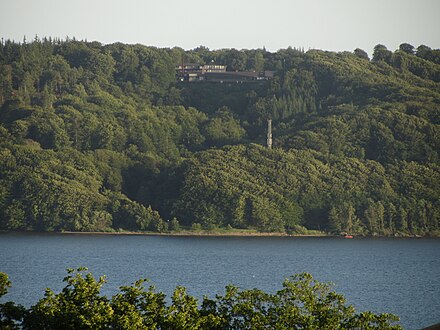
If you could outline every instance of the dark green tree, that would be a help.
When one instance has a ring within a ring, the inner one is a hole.
[[[166,305],[165,294],[156,292],[154,286],[144,289],[145,280],[136,281],[132,286],[122,286],[119,292],[110,299],[100,295],[100,288],[106,280],[102,277],[97,280],[82,267],[76,271],[68,270],[68,275],[65,279],[66,286],[58,295],[48,289],[44,297],[26,312],[23,323],[12,324],[8,329],[12,329],[16,326],[21,326],[25,329],[140,329],[289,329],[297,328],[318,329],[402,329],[396,322],[400,319],[392,314],[376,314],[368,312],[357,313],[354,307],[346,304],[345,298],[332,290],[330,285],[319,283],[309,274],[303,273],[285,280],[282,289],[274,294],[269,294],[257,289],[242,290],[232,285],[227,286],[225,296],[217,295],[214,299],[204,298],[200,308],[196,298],[188,295],[184,287],[177,287],[172,295],[170,304]]]
[[[400,50],[408,54],[412,54],[411,55],[415,53],[415,49],[414,46],[411,45],[407,43],[402,43],[401,45],[400,43],[399,50]]]
[[[392,55],[392,52],[387,49],[386,46],[379,44],[374,47],[373,57],[373,61],[380,62],[378,61],[383,61],[389,63],[391,59]]]
[[[20,324],[25,314],[25,309],[22,305],[17,305],[13,302],[6,302],[0,304],[0,328],[5,330],[20,329]],[[10,286],[11,288],[11,282],[10,282],[7,274],[0,272],[0,297],[6,295]]]
[[[361,58],[369,60],[369,56],[368,56],[367,52],[366,52],[363,50],[359,48],[357,48],[354,50],[354,54],[360,58]]]

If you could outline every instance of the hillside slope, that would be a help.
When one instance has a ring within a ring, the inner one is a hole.
[[[440,219],[440,176],[439,172],[440,128],[440,51],[421,45],[417,49],[405,43],[393,53],[381,45],[376,45],[372,61],[362,50],[339,53],[312,50],[305,52],[290,48],[271,53],[264,50],[209,50],[203,47],[188,51],[179,48],[163,49],[143,46],[66,40],[37,39],[30,43],[1,42],[0,54],[0,229],[102,231],[119,229],[165,231],[198,223],[207,228],[223,227],[252,228],[262,231],[305,232],[306,228],[323,230],[334,233],[347,232],[369,235],[438,235]],[[214,60],[232,70],[275,70],[275,79],[252,83],[182,83],[176,81],[175,69],[183,57],[185,61],[203,64]],[[264,149],[267,118],[273,120],[274,150]]]

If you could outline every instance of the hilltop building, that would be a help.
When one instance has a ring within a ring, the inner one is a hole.
[[[253,82],[272,79],[274,75],[274,71],[254,72],[256,71],[227,71],[225,65],[213,64],[200,65],[192,63],[183,64],[183,63],[176,68],[176,74],[178,81],[187,82],[199,82],[203,81],[212,82],[221,82],[219,83],[227,82],[231,83],[232,82],[240,83],[249,82]]]

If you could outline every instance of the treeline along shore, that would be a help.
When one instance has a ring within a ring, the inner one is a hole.
[[[125,232],[236,232],[245,235],[246,230],[260,233],[315,234],[378,236],[440,236],[440,50],[403,43],[394,52],[381,45],[375,46],[372,58],[362,49],[340,53],[289,48],[270,53],[264,49],[241,50],[231,49],[211,50],[202,46],[192,50],[80,41],[37,38],[19,43],[7,40],[0,43],[0,229],[18,231]],[[269,118],[272,126],[272,146],[267,146]]]
[[[89,232],[83,231],[72,231],[50,232],[43,232],[50,234],[73,235],[132,235],[155,236],[159,236],[204,237],[335,237],[338,235],[332,235],[324,232],[310,231],[310,233],[304,234],[280,232],[263,232],[255,230],[226,230],[222,229],[204,230],[181,229],[177,231],[172,231],[170,230],[162,232],[146,231],[145,232],[139,231],[93,231]],[[8,233],[11,231],[4,231],[4,233]],[[27,232],[31,234],[35,232]]]

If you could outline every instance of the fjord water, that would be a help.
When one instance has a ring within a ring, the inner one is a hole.
[[[104,294],[111,295],[117,292],[119,286],[130,284],[140,278],[148,277],[158,290],[170,295],[177,284],[186,286],[190,294],[200,298],[204,295],[212,296],[216,293],[224,293],[224,287],[228,284],[234,284],[244,288],[259,288],[272,293],[280,289],[283,279],[300,272],[310,272],[318,281],[335,283],[335,290],[345,295],[347,301],[355,306],[358,311],[366,310],[395,313],[401,317],[401,324],[407,329],[417,329],[440,322],[440,240],[430,239],[355,239],[276,237],[169,237],[122,235],[21,234],[3,233],[0,237],[0,270],[9,274],[13,287],[1,301],[11,300],[29,307],[43,296],[45,287],[49,287],[58,292],[64,285],[62,279],[66,274],[66,268],[85,266],[96,276],[107,275],[108,282],[103,289]]]

